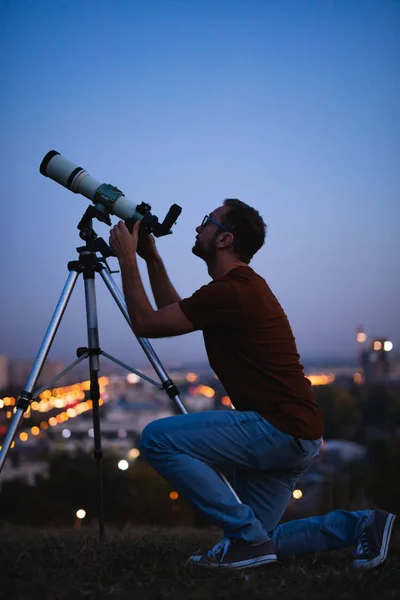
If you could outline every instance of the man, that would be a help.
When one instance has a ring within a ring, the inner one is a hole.
[[[252,257],[264,245],[266,228],[263,220],[256,210],[236,199],[230,199],[206,216],[198,227],[193,253],[205,261],[212,281],[182,301],[169,279],[152,236],[139,236],[140,221],[136,222],[131,235],[122,221],[111,230],[110,243],[119,260],[125,297],[134,332],[139,337],[154,338],[175,336],[202,329],[210,364],[226,390],[236,410],[213,411],[169,417],[152,422],[141,433],[141,451],[152,466],[198,509],[223,529],[225,538],[204,555],[190,557],[189,561],[200,565],[238,569],[266,564],[289,555],[358,544],[358,556],[353,565],[370,569],[385,560],[392,530],[394,516],[383,511],[334,512],[322,517],[298,520],[278,526],[297,481],[318,455],[322,443],[323,418],[300,363],[293,334],[286,315],[266,282],[249,267]],[[146,261],[150,280],[158,310],[153,309],[144,290],[137,264],[137,253]],[[236,495],[213,470],[234,470]]]

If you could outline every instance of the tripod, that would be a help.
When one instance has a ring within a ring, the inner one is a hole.
[[[93,454],[98,466],[99,488],[99,538],[104,539],[105,531],[102,456],[99,403],[100,399],[99,374],[100,367],[99,360],[101,354],[116,364],[139,376],[159,389],[164,390],[182,413],[187,414],[188,412],[179,395],[179,391],[165,370],[147,338],[136,338],[161,382],[160,384],[105,352],[99,347],[99,339],[95,282],[95,274],[99,273],[130,327],[131,323],[123,295],[111,276],[111,271],[107,264],[106,258],[114,255],[105,241],[97,236],[92,227],[92,217],[104,220],[95,207],[89,207],[78,225],[81,238],[85,240],[85,245],[77,248],[79,259],[68,263],[69,274],[37,355],[24,390],[18,399],[15,413],[0,452],[0,473],[4,465],[8,453],[24,414],[31,402],[85,359],[89,358],[90,398],[92,402],[94,441],[94,450]],[[78,358],[63,370],[47,384],[33,392],[80,273],[83,275],[85,297],[88,345],[77,349]],[[240,502],[236,494],[223,474],[219,474]],[[97,252],[101,253],[102,257],[97,257]]]

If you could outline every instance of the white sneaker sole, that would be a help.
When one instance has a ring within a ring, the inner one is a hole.
[[[378,556],[371,560],[362,559],[353,561],[352,565],[356,568],[363,569],[371,569],[375,568],[380,565],[386,560],[388,552],[391,537],[393,529],[393,525],[396,517],[394,514],[389,514],[386,520],[382,541],[380,552]]]
[[[231,563],[219,563],[217,562],[208,564],[204,563],[198,564],[203,555],[195,555],[190,557],[186,562],[186,564],[192,563],[202,567],[211,568],[239,569],[251,568],[277,562],[277,556],[272,554],[273,555],[266,555],[259,557],[255,559],[250,559],[242,561]]]

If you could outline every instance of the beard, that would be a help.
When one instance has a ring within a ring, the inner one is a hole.
[[[214,245],[214,240],[210,241],[208,246],[206,247],[199,242],[197,239],[192,249],[192,253],[196,256],[204,260],[208,264],[212,263],[215,257],[216,253],[216,249]]]

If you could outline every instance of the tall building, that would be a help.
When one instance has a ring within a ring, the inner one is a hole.
[[[9,382],[9,364],[7,356],[3,355],[0,355],[0,390],[4,389],[8,386]]]
[[[367,383],[377,381],[384,381],[390,379],[395,367],[391,352],[393,348],[392,342],[386,338],[373,338],[368,347],[362,350],[361,355],[361,364],[364,375],[364,381]]]

